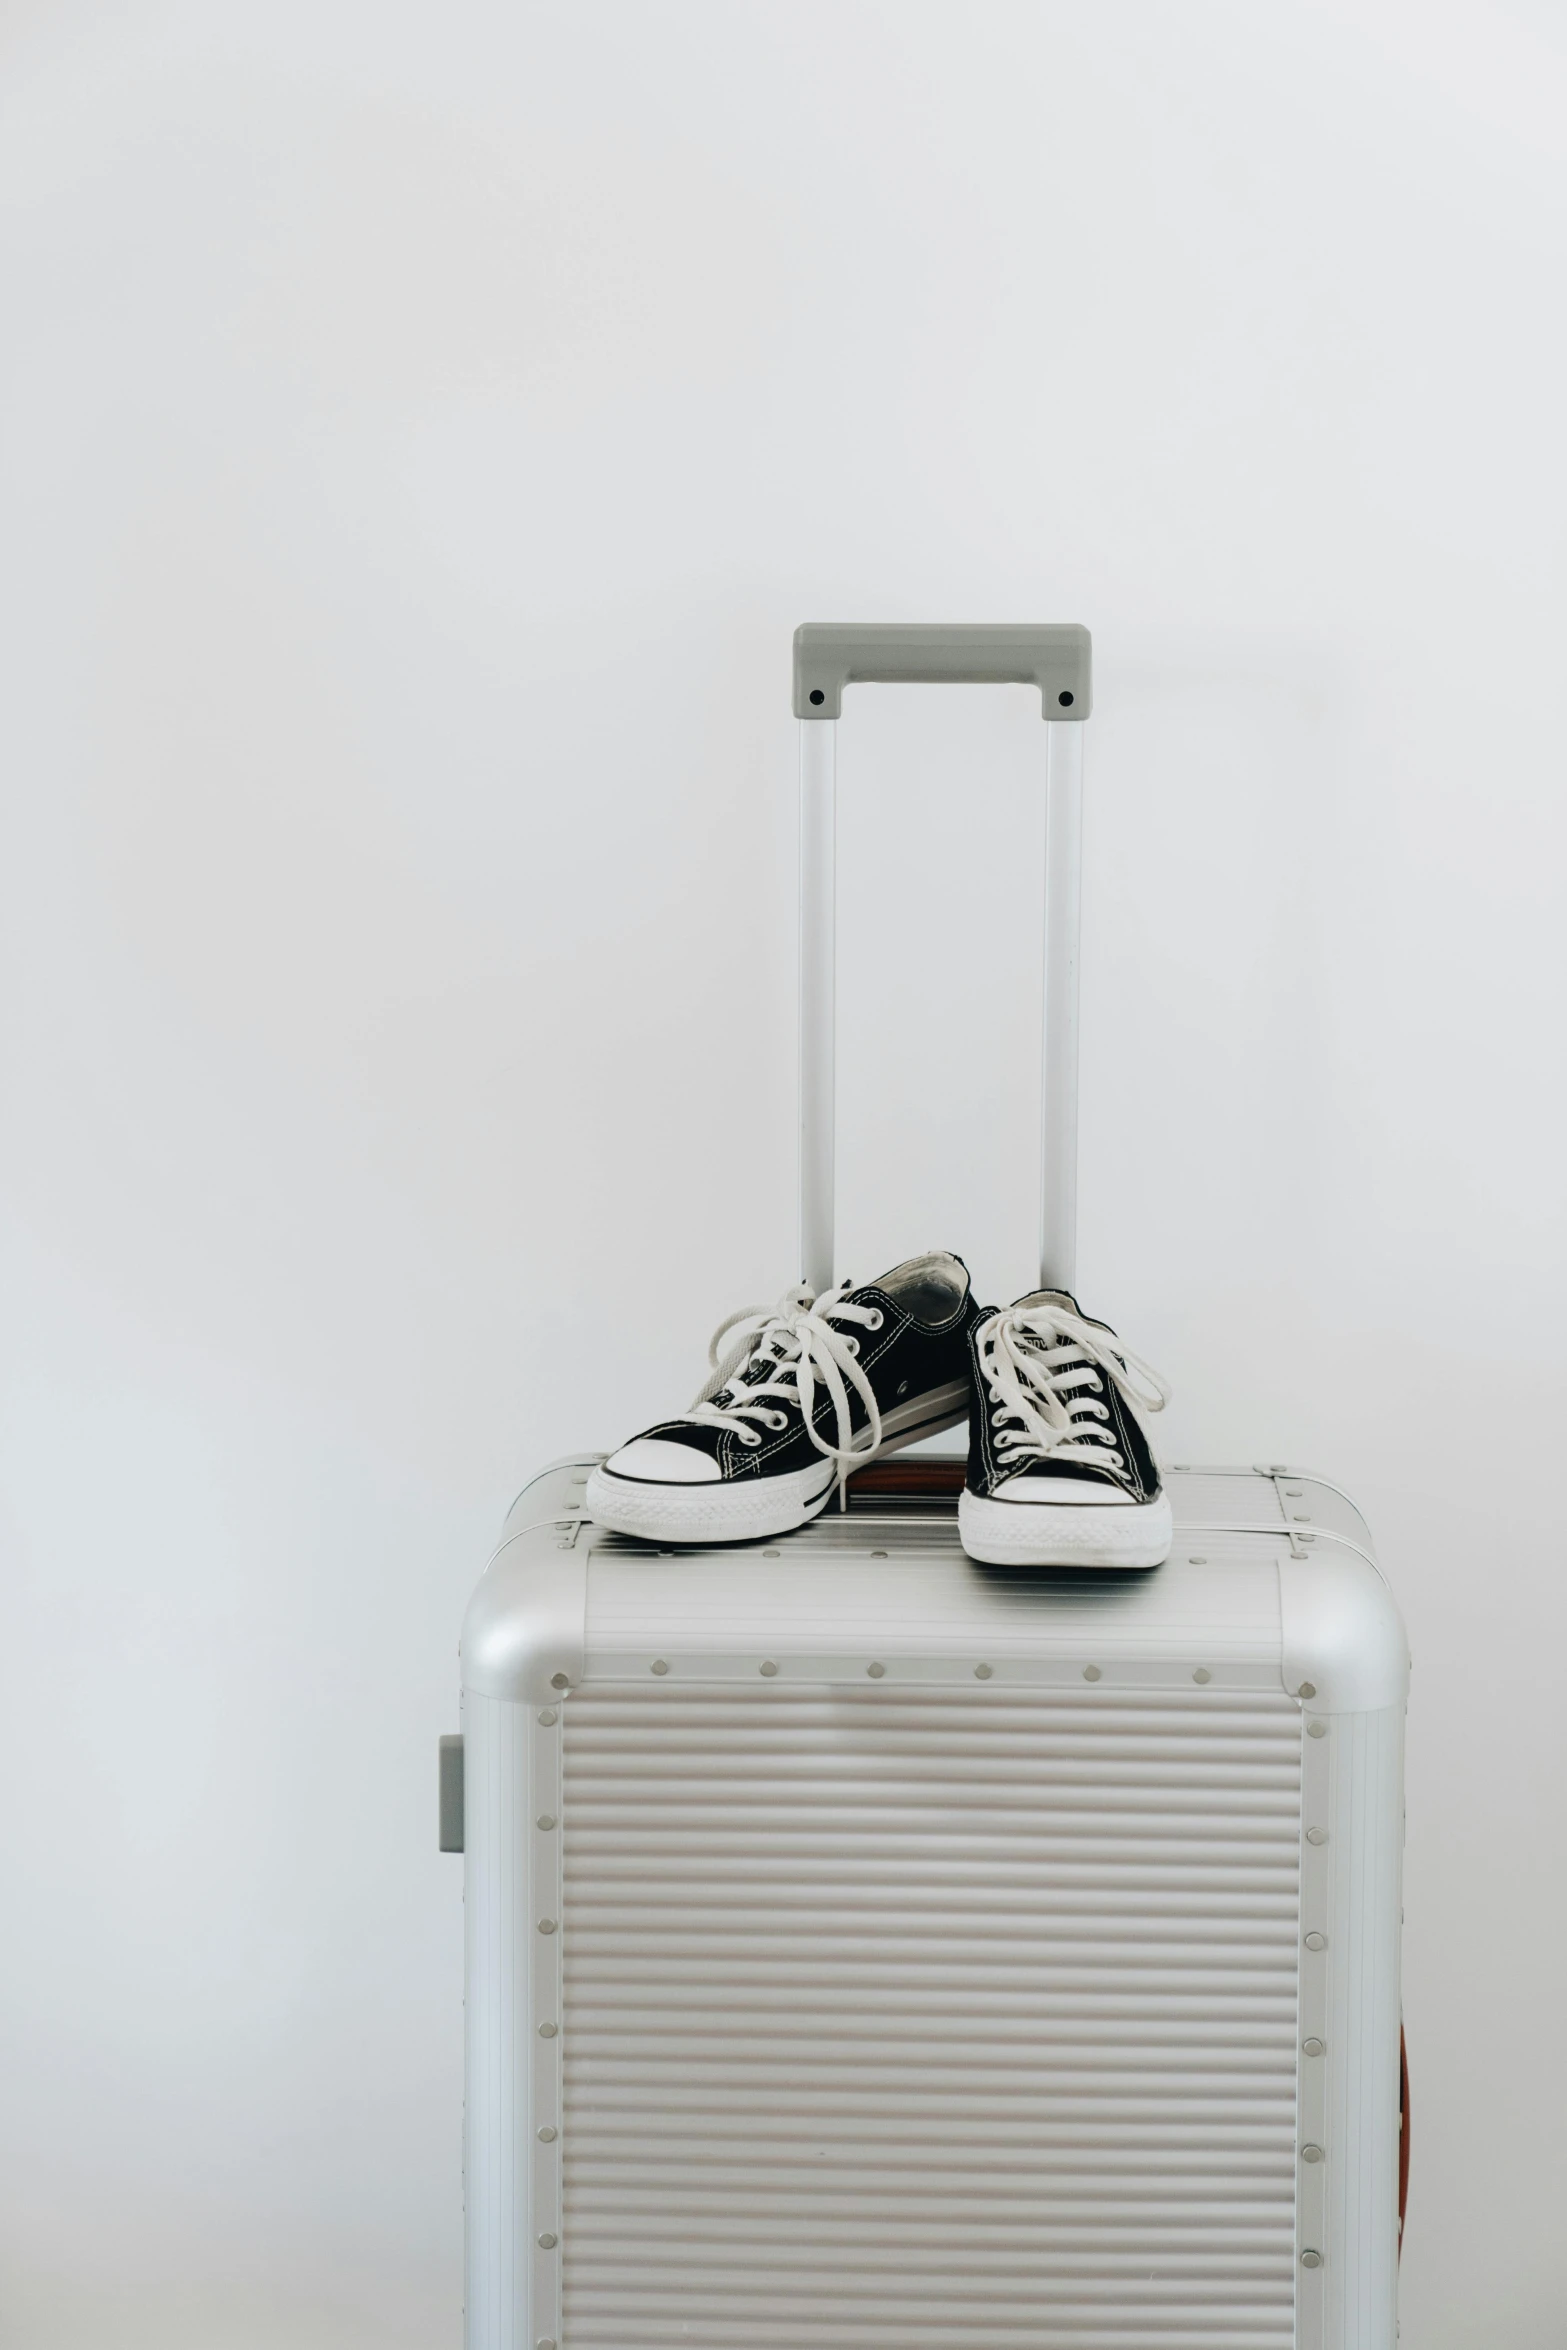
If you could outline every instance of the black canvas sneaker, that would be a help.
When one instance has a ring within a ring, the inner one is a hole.
[[[966,1269],[956,1257],[940,1251],[910,1260],[866,1287],[844,1283],[815,1298],[805,1286],[788,1292],[771,1312],[748,1309],[720,1326],[708,1351],[714,1374],[689,1410],[638,1435],[594,1469],[585,1494],[588,1513],[605,1528],[662,1542],[735,1542],[788,1532],[817,1515],[856,1468],[963,1419],[969,1403],[968,1336],[977,1314]]]
[[[1128,1568],[1158,1565],[1168,1556],[1173,1537],[1172,1511],[1138,1413],[1162,1410],[1169,1392],[1158,1375],[1121,1345],[1107,1325],[1084,1318],[1074,1298],[1064,1291],[1040,1291],[977,1319],[971,1334],[970,1457],[958,1514],[963,1549],[977,1561],[996,1564]]]

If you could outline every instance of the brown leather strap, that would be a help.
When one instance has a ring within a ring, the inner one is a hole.
[[[958,1456],[891,1457],[878,1462],[852,1476],[848,1483],[851,1496],[900,1497],[930,1500],[955,1497],[964,1488],[966,1461]]]

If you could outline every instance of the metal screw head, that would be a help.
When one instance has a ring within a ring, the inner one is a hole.
[[[564,1672],[558,1672],[551,1677],[551,1686],[557,1690],[564,1691],[570,1688],[571,1684],[570,1676]]]
[[[538,2235],[536,2240],[538,2245],[541,2249],[550,2250],[556,2247],[558,2239],[555,2233],[550,2231],[543,2231]]]
[[[1316,1685],[1308,1681],[1304,1681],[1298,1686],[1297,1695],[1304,1700],[1308,1700],[1316,1696]]]
[[[538,2139],[543,2143],[553,2143],[557,2137],[557,2131],[553,2126],[545,2125],[539,2128],[537,2132]]]
[[[1303,2268],[1315,2270],[1323,2265],[1321,2253],[1314,2249],[1305,2249],[1300,2256],[1300,2264]]]
[[[991,1678],[993,1674],[993,1667],[987,1663],[982,1663],[975,1666],[974,1671],[974,1677],[983,1680]]]
[[[1306,2038],[1303,2042],[1303,2053],[1309,2057],[1321,2057],[1325,2052],[1325,2042],[1319,2037],[1314,2036]]]
[[[867,1666],[867,1673],[869,1677],[880,1678],[884,1676],[886,1668],[881,1662],[873,1662]]]
[[[1193,1672],[1192,1677],[1194,1682],[1198,1684],[1206,1684],[1210,1682],[1212,1677],[1209,1669],[1205,1667],[1198,1667]]]
[[[760,1666],[760,1672],[763,1677],[773,1677],[777,1675],[779,1669],[775,1660],[764,1660]]]
[[[1315,2164],[1320,2162],[1324,2159],[1323,2150],[1320,2145],[1309,2143],[1302,2146],[1301,2151],[1301,2159],[1308,2164]]]
[[[1087,1682],[1098,1682],[1102,1678],[1101,1669],[1096,1665],[1089,1665],[1084,1668],[1083,1677]]]
[[[553,2022],[547,2021],[539,2024],[538,2031],[539,2036],[546,2039],[553,2039],[558,2034],[558,2026]]]
[[[557,1930],[557,1921],[551,1918],[541,1918],[538,1922],[538,1930],[542,1935],[549,1936],[554,1934]]]
[[[1320,1827],[1311,1827],[1306,1830],[1306,1841],[1316,1848],[1326,1844],[1329,1839],[1328,1831]]]
[[[660,1658],[652,1661],[651,1670],[655,1676],[667,1675],[669,1668],[668,1662]]]
[[[1327,1947],[1327,1936],[1320,1931],[1314,1930],[1307,1933],[1304,1938],[1306,1948],[1313,1951],[1321,1951]]]
[[[1324,1720],[1314,1719],[1307,1724],[1307,1735],[1317,1740],[1327,1736],[1328,1726]]]
[[[539,1830],[547,1832],[553,1830],[557,1824],[556,1816],[548,1813],[541,1813],[537,1818],[536,1824]]]

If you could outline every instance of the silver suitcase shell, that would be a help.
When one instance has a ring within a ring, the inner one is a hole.
[[[953,1510],[883,1498],[760,1549],[659,1555],[582,1519],[586,1461],[558,1465],[526,1489],[469,1611],[463,1639],[467,1909],[467,2338],[472,2350],[689,2344],[899,2350],[910,2343],[1146,2350],[1181,2344],[1389,2350],[1395,2338],[1399,2154],[1399,1957],[1405,1635],[1356,1510],[1322,1480],[1259,1470],[1174,1473],[1176,1552],[1152,1574],[1031,1576],[974,1567],[958,1548]]]
[[[744,1551],[657,1553],[583,1521],[588,1457],[555,1465],[524,1491],[469,1611],[463,1638],[463,1739],[443,1780],[443,1842],[467,1848],[467,2346],[491,2350],[912,2350],[1394,2350],[1400,2178],[1399,1935],[1405,1639],[1361,1518],[1333,1486],[1276,1469],[1174,1473],[1175,1551],[1146,1574],[1029,1575],[974,1567],[957,1544],[954,1506],[859,1489],[849,1513]],[[843,686],[878,679],[1032,683],[1048,724],[1040,1285],[1074,1289],[1081,745],[1092,694],[1084,629],[827,626],[797,632],[794,707],[801,724],[800,1261],[816,1290],[833,1281],[835,741]]]

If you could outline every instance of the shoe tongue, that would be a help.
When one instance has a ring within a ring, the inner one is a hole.
[[[1050,1307],[1064,1310],[1081,1319],[1086,1319],[1076,1300],[1070,1293],[1063,1290],[1041,1290],[1016,1300],[1012,1311],[1024,1311],[1038,1307]]]

